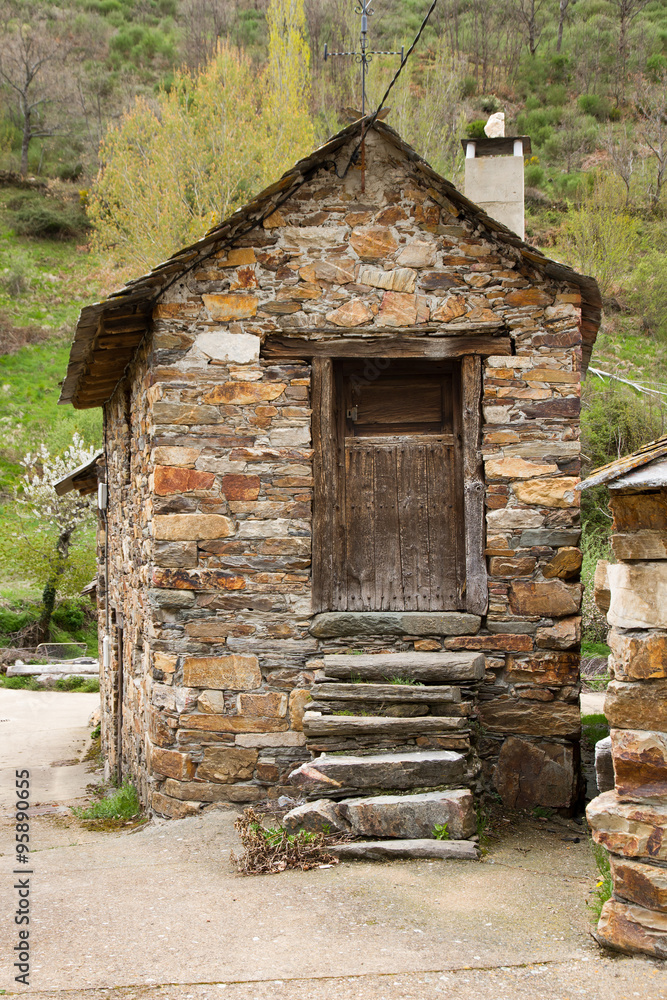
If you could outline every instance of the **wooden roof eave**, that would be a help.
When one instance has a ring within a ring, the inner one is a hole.
[[[667,455],[667,435],[647,444],[630,455],[625,456],[595,470],[584,480],[577,485],[576,489],[582,491],[600,485],[610,485],[616,480],[633,471],[641,468]]]

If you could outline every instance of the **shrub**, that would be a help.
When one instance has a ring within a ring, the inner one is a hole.
[[[124,782],[121,786],[99,801],[86,808],[76,808],[72,810],[79,819],[97,821],[128,821],[138,817],[141,812],[141,807],[136,789],[130,782]]]
[[[470,122],[466,125],[466,133],[469,138],[485,138],[485,134],[484,130],[486,123],[486,119],[478,119]]]
[[[493,114],[501,109],[501,102],[493,95],[488,95],[480,98],[480,106],[482,110],[488,114]]]
[[[52,621],[61,628],[70,633],[80,630],[84,625],[86,618],[85,610],[76,600],[68,600],[61,603],[54,611],[52,617]]]
[[[59,691],[70,692],[93,693],[99,691],[99,679],[88,677],[84,677],[77,675],[73,675],[65,677],[59,678],[55,681],[54,688]]]
[[[89,228],[89,224],[83,212],[77,207],[63,206],[56,203],[48,203],[43,200],[32,200],[24,202],[15,214],[14,221],[14,230],[20,235],[41,238],[55,238],[68,239],[80,236],[85,229]]]
[[[525,184],[529,187],[540,187],[544,184],[545,178],[545,172],[538,164],[528,164],[525,169]]]
[[[609,119],[611,105],[608,99],[594,94],[584,94],[579,97],[577,102],[580,109],[584,114],[591,115],[599,121],[605,121]]]
[[[465,76],[461,83],[461,96],[464,98],[468,98],[474,96],[477,91],[477,84],[476,79],[472,76]]]

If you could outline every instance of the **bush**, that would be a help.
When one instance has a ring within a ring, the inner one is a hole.
[[[54,623],[65,631],[72,633],[82,629],[86,620],[86,614],[84,609],[79,603],[74,600],[68,600],[61,603],[53,612],[52,619]]]
[[[652,249],[641,261],[633,271],[631,300],[634,308],[641,317],[643,329],[657,337],[664,338],[667,334],[667,255]]]
[[[462,98],[468,98],[474,96],[477,91],[477,84],[476,79],[472,76],[465,76],[461,83],[461,94]]]
[[[0,634],[9,635],[18,632],[37,619],[37,614],[35,610],[15,611],[3,608],[0,608]]]
[[[94,693],[99,691],[99,680],[91,677],[84,677],[77,675],[70,675],[72,676],[63,677],[56,680],[54,686],[56,690],[67,692]]]
[[[466,133],[469,138],[485,138],[485,134],[484,130],[486,123],[486,119],[479,119],[468,123],[466,126]]]
[[[480,106],[482,110],[488,114],[492,114],[499,111],[501,108],[501,102],[493,95],[488,95],[480,98]]]
[[[611,107],[609,100],[605,97],[601,97],[594,94],[584,94],[579,97],[577,102],[580,109],[584,114],[591,115],[599,121],[606,121],[609,119]]]
[[[545,171],[537,164],[528,164],[525,169],[525,184],[529,187],[540,187],[544,184],[545,178]]]
[[[73,206],[63,206],[57,203],[48,203],[44,200],[26,200],[16,212],[13,222],[13,229],[20,235],[41,238],[54,238],[69,239],[79,237],[86,229],[90,227],[85,215],[80,208]]]

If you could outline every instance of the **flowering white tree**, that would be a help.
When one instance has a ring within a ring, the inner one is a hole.
[[[15,508],[18,524],[16,539],[22,566],[42,588],[42,606],[38,625],[40,641],[48,641],[51,619],[59,592],[66,584],[75,591],[91,574],[94,551],[93,546],[85,546],[80,558],[73,561],[73,546],[94,524],[94,497],[82,496],[75,489],[61,497],[56,494],[54,484],[80,466],[91,461],[96,451],[95,447],[86,447],[81,436],[75,433],[72,442],[61,456],[52,456],[44,444],[36,452],[26,454],[20,463],[26,471],[15,489]]]

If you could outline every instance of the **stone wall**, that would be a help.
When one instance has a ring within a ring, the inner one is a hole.
[[[603,906],[597,932],[601,941],[617,949],[667,958],[667,567],[663,538],[666,526],[667,490],[625,493],[612,488],[610,504],[614,517],[612,543],[618,563],[608,566],[610,667],[612,677],[605,701],[605,712],[611,727],[611,745],[616,787],[590,802],[587,813],[595,841],[609,850],[614,889],[613,897]]]
[[[313,678],[327,652],[454,649],[484,652],[487,669],[478,707],[484,776],[509,805],[569,807],[577,796],[579,576],[578,528],[580,301],[577,287],[547,279],[538,266],[528,267],[513,247],[490,236],[456,210],[407,159],[373,133],[367,138],[365,192],[357,169],[340,181],[332,170],[322,170],[263,224],[230,248],[214,246],[208,262],[176,281],[155,306],[153,332],[132,381],[132,489],[124,509],[110,507],[112,595],[123,604],[132,637],[127,643],[128,709],[127,768],[147,781],[154,810],[178,817],[217,801],[247,802],[284,793],[289,770],[308,757],[301,721]],[[500,329],[514,354],[485,357],[483,368],[483,451],[486,479],[489,608],[468,634],[450,634],[447,627],[373,635],[313,635],[310,563],[313,478],[309,363],[273,361],[266,352],[274,338],[290,336],[365,338],[393,333],[416,338]],[[106,411],[111,434],[110,492],[122,490],[123,428],[120,389]],[[147,732],[147,758],[142,757],[141,728]]]

